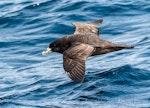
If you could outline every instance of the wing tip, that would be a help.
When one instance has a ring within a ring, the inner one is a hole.
[[[73,25],[76,26],[79,24],[85,23],[88,24],[95,26],[98,26],[102,24],[103,23],[103,19],[98,19],[100,20],[97,20],[89,22],[72,22]]]
[[[98,19],[100,20],[97,20],[93,21],[87,23],[89,24],[93,24],[91,25],[97,26],[101,25],[103,23],[103,19]]]
[[[69,78],[75,82],[78,83],[82,83],[84,79],[84,77],[81,79],[79,79],[70,74],[70,72],[66,72]]]

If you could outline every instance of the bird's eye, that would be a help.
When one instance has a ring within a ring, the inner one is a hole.
[[[56,47],[58,45],[54,44],[53,47]]]

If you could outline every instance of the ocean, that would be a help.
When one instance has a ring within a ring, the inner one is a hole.
[[[0,3],[0,108],[150,108],[150,0],[71,0],[73,1],[65,0],[1,0]],[[74,33],[75,29],[71,22],[84,22],[93,21],[99,19],[103,19],[103,24],[97,28],[100,30],[100,37],[109,41],[116,43],[121,43],[134,46],[134,49],[127,49],[103,55],[88,58],[86,62],[86,75],[83,83],[76,83],[69,79],[63,68],[63,55],[56,53],[51,53],[45,56],[41,55],[42,51],[46,49],[49,45],[49,43],[64,36]]]

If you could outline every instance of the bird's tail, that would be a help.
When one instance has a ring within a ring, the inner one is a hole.
[[[129,46],[124,44],[117,44],[112,46],[106,47],[102,48],[104,47],[96,47],[96,51],[92,54],[93,55],[91,56],[104,54],[117,51],[124,49],[128,49],[135,48],[133,46]]]
[[[131,46],[123,44],[118,44],[114,47],[122,49],[130,49],[135,47],[133,46]]]

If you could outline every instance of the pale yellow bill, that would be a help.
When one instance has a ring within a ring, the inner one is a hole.
[[[51,48],[47,48],[47,50],[42,52],[42,55],[45,55],[49,53],[49,52],[53,52],[51,50]]]

